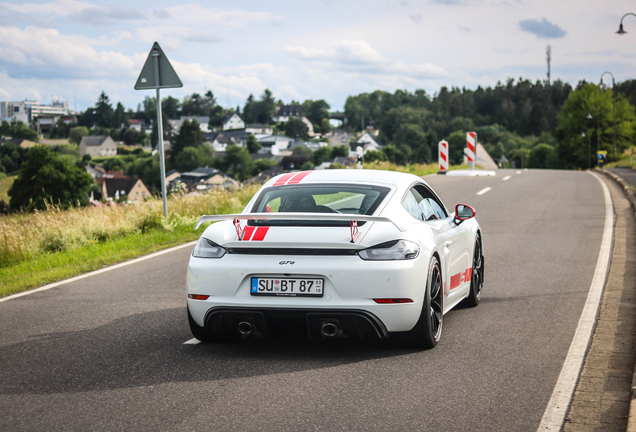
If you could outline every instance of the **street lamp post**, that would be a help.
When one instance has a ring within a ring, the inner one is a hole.
[[[624,31],[623,24],[623,19],[627,16],[629,15],[636,16],[636,14],[632,13],[626,13],[621,19],[619,29],[616,33],[620,35],[626,34],[628,32]]]
[[[612,83],[613,103],[613,153],[616,157],[616,98],[615,85],[615,81],[614,77],[612,73],[606,70],[601,76],[600,85],[603,85],[603,76],[606,74],[610,74],[612,78]]]

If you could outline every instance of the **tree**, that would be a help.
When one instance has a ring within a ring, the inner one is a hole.
[[[263,171],[264,171],[273,167],[277,166],[278,164],[275,160],[269,159],[259,159],[255,161],[254,161],[252,165],[251,175],[256,176]]]
[[[304,145],[298,145],[292,149],[292,155],[296,155],[299,156],[301,155],[312,156],[313,153],[311,149],[310,149]]]
[[[98,99],[95,109],[95,123],[98,127],[108,128],[116,126],[114,122],[114,112],[108,96],[102,91]]]
[[[308,132],[308,128],[304,121],[299,118],[289,118],[285,125],[285,135],[294,138],[298,137],[304,140],[308,140],[309,138]]]
[[[183,149],[176,157],[176,167],[179,171],[184,172],[191,171],[195,169],[200,166],[198,160],[198,152],[197,148],[188,146]]]
[[[339,157],[347,157],[349,154],[349,147],[346,145],[343,145],[339,146],[335,146],[331,148],[331,156],[332,158]]]
[[[330,105],[326,101],[322,100],[313,101],[311,100],[306,100],[302,105],[304,114],[307,119],[311,121],[312,124],[322,125],[322,121],[329,118],[329,113]]]
[[[175,161],[177,157],[185,147],[199,147],[204,141],[203,134],[199,127],[199,123],[194,119],[191,121],[186,119],[182,124],[178,134],[173,140],[171,148],[171,159]]]
[[[35,146],[29,150],[20,169],[20,173],[8,191],[10,198],[10,207],[16,210],[21,209],[26,211],[39,210],[45,210],[47,202],[59,205],[63,210],[71,206],[88,204],[88,192],[94,182],[90,174],[64,161],[47,146]]]
[[[321,122],[321,133],[324,134],[328,133],[331,129],[331,125],[328,118],[323,118]]]
[[[234,175],[239,181],[243,181],[249,177],[251,170],[252,160],[246,148],[240,147],[235,145],[231,145],[226,148],[223,164],[227,173]]]
[[[314,165],[317,166],[331,159],[332,157],[332,147],[326,146],[322,147],[320,147],[315,151],[313,153]]]
[[[548,144],[542,143],[533,148],[530,152],[528,157],[527,164],[527,168],[557,168],[558,161],[556,159],[557,156],[554,148]]]
[[[180,102],[178,99],[171,96],[162,99],[162,113],[165,113],[169,119],[179,119],[179,114]]]
[[[69,142],[76,144],[80,143],[83,137],[88,136],[88,131],[87,127],[83,126],[76,126],[78,127],[71,128],[69,135]]]
[[[560,162],[567,168],[588,168],[591,150],[593,162],[597,144],[597,135],[599,139],[598,146],[600,150],[606,150],[610,155],[613,151],[613,108],[612,89],[601,90],[596,84],[583,83],[578,89],[570,93],[559,113],[556,133],[559,143],[557,151]],[[620,92],[616,97],[616,145],[618,154],[630,146],[634,145],[636,118],[633,107]],[[592,134],[592,149],[589,148],[589,138]],[[581,137],[583,132],[588,137]]]
[[[262,147],[261,145],[253,134],[251,134],[247,136],[246,146],[250,154],[257,153]]]
[[[21,121],[13,121],[9,124],[8,122],[3,120],[0,126],[0,135],[8,136],[14,138],[31,140],[31,141],[39,142],[39,137],[36,131]]]

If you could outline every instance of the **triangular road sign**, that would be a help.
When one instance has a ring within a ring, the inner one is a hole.
[[[136,90],[164,88],[172,88],[183,87],[183,85],[169,61],[157,42],[155,41],[134,87]],[[156,64],[158,67],[158,73],[157,75]],[[158,61],[154,61],[157,57]]]

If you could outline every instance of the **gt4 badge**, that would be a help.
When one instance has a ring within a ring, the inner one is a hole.
[[[294,261],[280,261],[279,264],[282,265],[288,265],[286,264],[292,265],[296,262]]]

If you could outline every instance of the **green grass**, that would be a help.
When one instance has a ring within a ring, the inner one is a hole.
[[[8,205],[9,200],[8,191],[11,186],[13,182],[17,177],[18,176],[11,176],[0,180],[0,200],[4,200]]]
[[[98,243],[61,252],[42,254],[28,261],[22,262],[12,266],[0,268],[0,296],[5,296],[75,276],[163,249],[197,239],[200,235],[204,228],[194,231],[190,228],[184,228],[171,231],[160,229],[151,230],[143,234],[138,233],[108,242]]]
[[[615,162],[609,163],[604,168],[616,168],[614,167],[636,169],[636,148],[630,148],[623,153],[621,159]]]

